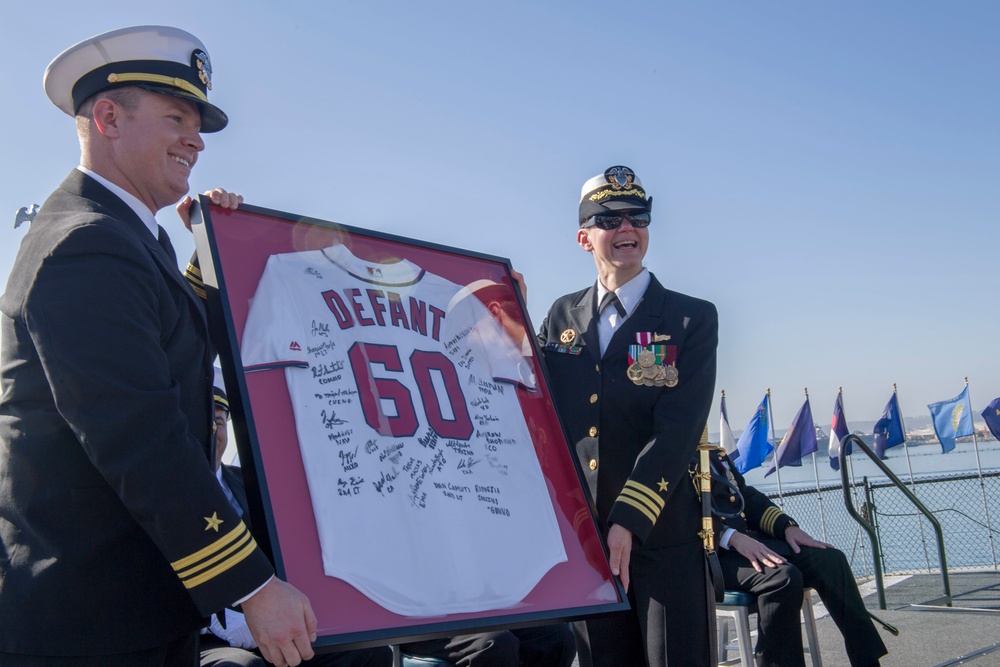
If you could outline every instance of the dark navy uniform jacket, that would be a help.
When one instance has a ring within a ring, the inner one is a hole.
[[[605,531],[614,522],[631,531],[641,545],[653,548],[696,541],[700,525],[700,509],[686,472],[707,421],[715,383],[718,322],[716,309],[712,303],[665,289],[654,277],[637,307],[614,334],[602,358],[599,347],[596,312],[596,286],[557,299],[543,323],[538,337],[552,382],[554,399],[586,479]],[[677,386],[637,386],[627,377],[629,344],[637,344],[637,331],[671,337],[663,344],[676,346]]]
[[[274,571],[227,500],[210,467],[213,415],[211,394],[212,372],[203,306],[182,277],[173,258],[124,202],[90,177],[75,169],[43,206],[24,239],[0,304],[3,343],[0,371],[0,652],[37,654],[98,654],[142,650],[196,630],[203,618],[257,589]]]
[[[714,529],[717,537],[721,539],[723,530],[730,528],[749,535],[769,546],[779,553],[785,553],[791,548],[784,539],[785,529],[797,523],[763,493],[745,483],[744,478],[721,447],[713,450],[710,454],[713,476],[712,486],[713,506],[720,515],[715,516]],[[720,478],[728,480],[728,484],[720,483]]]

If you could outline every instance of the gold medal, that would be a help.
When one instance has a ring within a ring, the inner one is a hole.
[[[651,350],[643,349],[638,355],[636,360],[640,367],[644,369],[650,368],[655,364],[656,356]]]
[[[638,385],[642,383],[643,375],[643,370],[638,363],[633,363],[627,370],[627,376],[633,383]]]
[[[566,329],[561,333],[560,337],[560,341],[565,344],[570,344],[575,340],[576,336],[576,332],[572,329]]]
[[[679,374],[675,365],[671,365],[664,368],[665,372],[665,385],[669,387],[674,387],[678,384],[679,378]]]

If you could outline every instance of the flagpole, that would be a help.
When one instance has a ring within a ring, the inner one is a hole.
[[[777,448],[773,448],[774,456],[775,470],[777,481],[779,499],[779,503],[783,510],[783,494],[781,486],[780,473],[780,468]],[[773,411],[771,405],[771,391],[768,387],[766,394],[768,414],[768,419],[771,429],[771,437],[772,443],[776,440],[773,417]]]
[[[914,493],[916,495],[915,483],[908,451],[907,442],[907,433],[903,419],[903,413],[901,407],[899,407],[897,387],[896,382],[893,385],[894,394],[897,398],[896,403],[899,413],[900,424],[903,432],[903,440],[904,452],[907,464],[911,487],[911,489]]]
[[[997,563],[994,538],[991,523],[991,518],[986,495],[984,481],[982,475],[980,456],[974,422],[974,414],[971,410],[971,393],[969,389],[968,377],[966,375],[965,380],[968,405],[970,409],[970,418],[972,422],[972,432],[977,464],[977,469],[986,518],[988,532],[990,540],[991,552],[995,570],[998,568]]]
[[[850,462],[850,467],[849,469],[852,488],[856,488],[856,480],[853,465],[853,463],[847,455],[845,451],[841,450],[840,453],[840,458],[846,463]],[[842,396],[843,392],[842,387],[839,387],[838,390],[842,411],[845,416],[845,429],[847,429],[846,414],[846,409],[843,405],[843,400]]]
[[[814,475],[816,485],[816,489],[819,507],[819,511],[821,523],[821,527],[824,541],[828,541],[824,514],[822,493],[820,487],[817,462],[818,452],[818,447],[812,457],[813,461]],[[804,388],[806,403],[809,404],[808,387]],[[811,416],[811,405],[809,405],[809,412]],[[814,433],[815,438],[815,423],[813,423]]]
[[[859,502],[860,494],[856,480],[852,457],[847,455],[843,448],[840,452],[840,457],[843,462],[842,465],[846,464],[850,466],[849,470],[854,501],[856,506],[861,507],[863,503]],[[843,405],[843,401],[842,396],[843,392],[842,386],[838,388],[842,412],[845,418],[843,424],[850,434],[846,419],[846,409]],[[855,537],[856,541],[862,532],[861,526],[857,524]],[[861,542],[863,550],[865,546],[865,542]],[[866,570],[867,568],[867,560],[866,562]]]
[[[845,429],[847,428],[846,415],[846,408],[844,408],[842,396],[843,392],[842,387],[840,387],[838,392],[840,397],[842,410],[845,417]],[[851,462],[850,471],[851,484],[856,488],[856,479],[853,467],[853,462]],[[850,459],[844,451],[840,451],[840,459]]]
[[[848,455],[842,450],[840,454],[843,460],[844,458],[850,466],[850,475],[853,492],[856,505],[860,507],[862,504],[867,502],[867,496],[864,490],[857,484],[853,461],[853,457]],[[839,392],[841,395],[841,405],[843,413],[845,416],[845,428],[847,428],[846,413],[846,409],[843,405],[842,393],[842,387],[840,387]],[[861,535],[861,525],[857,526],[856,536]],[[869,517],[872,510],[869,508]],[[861,545],[864,546],[864,541]]]
[[[917,496],[914,478],[911,464],[908,452],[907,437],[907,433],[903,419],[903,412],[899,404],[898,397],[897,386],[894,382],[893,388],[896,399],[896,405],[899,415],[900,423],[903,433],[903,440],[904,452],[907,464],[911,487],[911,491],[915,497]],[[920,517],[916,517],[920,531],[922,544],[925,555],[925,560],[928,570],[930,570],[929,553],[928,553],[923,523]]]

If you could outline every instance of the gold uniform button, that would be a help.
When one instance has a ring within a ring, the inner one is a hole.
[[[730,496],[729,500],[731,501],[729,502],[734,502],[736,501],[736,497],[734,496]]]
[[[596,470],[598,466],[598,461],[597,463],[596,459],[591,459],[589,462],[589,466],[591,470]]]
[[[589,435],[590,437],[594,437],[596,436],[598,431],[597,427],[592,426],[589,430]]]
[[[595,366],[596,372],[600,373],[600,366],[599,364]]]
[[[743,512],[741,512],[740,515],[741,518],[745,518],[745,513]]]
[[[598,400],[598,395],[596,394],[592,394],[590,398],[590,403],[592,404],[597,402]]]

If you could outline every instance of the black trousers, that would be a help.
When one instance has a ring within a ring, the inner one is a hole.
[[[755,654],[757,667],[797,667],[805,665],[800,624],[800,612],[804,588],[814,588],[843,635],[847,653],[852,667],[868,667],[888,652],[865,607],[847,559],[841,551],[833,548],[824,549],[805,547],[796,555],[785,542],[763,540],[766,544],[785,557],[788,562],[776,568],[766,568],[759,574],[745,557],[732,550],[720,549],[720,562],[727,588],[746,591],[757,595],[759,615],[758,638]]]
[[[658,549],[632,548],[630,566],[629,611],[574,623],[581,667],[666,667],[707,667],[715,664],[711,649],[715,628],[714,601],[710,600],[703,546],[700,540],[681,545]]]

